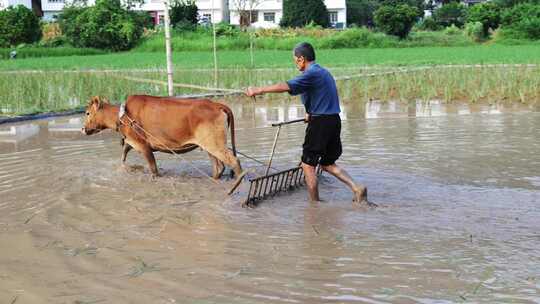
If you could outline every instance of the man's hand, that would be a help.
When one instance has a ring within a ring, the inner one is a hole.
[[[248,87],[245,93],[248,97],[252,97],[263,94],[261,93],[263,92],[259,89],[261,88],[254,87]]]
[[[305,115],[305,123],[308,123],[310,120],[310,115],[311,114],[307,113]]]

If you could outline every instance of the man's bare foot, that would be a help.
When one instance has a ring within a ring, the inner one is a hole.
[[[358,188],[353,189],[353,193],[354,197],[353,198],[353,202],[357,202],[360,203],[364,201],[367,201],[367,188],[363,186],[356,187]]]
[[[352,191],[354,192],[353,202],[363,206],[370,207],[375,208],[373,207],[378,207],[378,205],[369,201],[367,195],[367,189],[365,186],[361,186],[356,189]]]

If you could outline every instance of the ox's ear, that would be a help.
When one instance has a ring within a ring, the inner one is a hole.
[[[95,106],[96,110],[98,110],[102,109],[103,105],[103,101],[102,101],[101,97],[97,96],[95,96],[91,98],[90,105]]]
[[[98,103],[99,101],[99,96],[95,96],[91,98],[90,99],[90,100],[88,104],[90,106]]]

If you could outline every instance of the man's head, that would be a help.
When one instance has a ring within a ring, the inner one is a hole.
[[[316,57],[315,52],[313,47],[310,43],[304,42],[303,42],[299,44],[294,48],[293,53],[294,61],[297,67],[300,71],[305,71],[305,70],[309,64],[315,61]]]

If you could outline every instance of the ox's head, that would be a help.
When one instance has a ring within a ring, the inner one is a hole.
[[[85,111],[86,118],[82,132],[87,135],[95,134],[107,128],[105,121],[104,105],[109,103],[107,99],[96,96],[97,97],[92,97]]]

